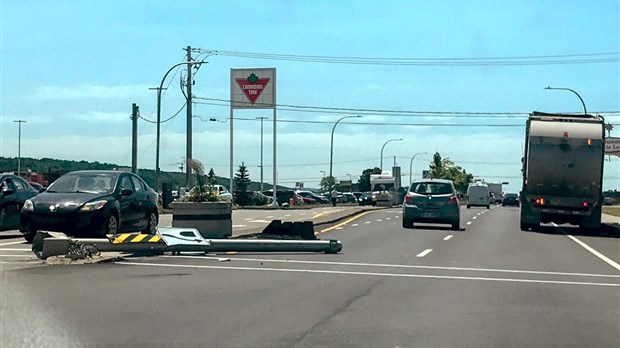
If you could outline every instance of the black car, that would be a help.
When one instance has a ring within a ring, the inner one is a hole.
[[[18,176],[10,174],[0,175],[0,230],[18,229],[20,222],[20,211],[26,200],[36,196],[39,192],[28,184],[25,180]]]
[[[154,234],[158,223],[158,195],[141,178],[134,174],[120,171],[102,171],[88,170],[67,173],[59,178],[44,192],[26,201],[22,209],[20,223],[20,230],[28,242],[32,242],[37,230],[60,231],[72,236],[95,237],[103,237],[107,234],[140,231],[144,233]]]
[[[502,200],[502,206],[516,206],[518,207],[520,203],[519,200],[519,198],[517,194],[505,194]]]
[[[358,205],[362,206],[369,205],[373,205],[373,202],[371,193],[355,193],[353,194],[357,197],[357,201]]]

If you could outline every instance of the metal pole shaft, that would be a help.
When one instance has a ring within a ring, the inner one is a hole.
[[[132,173],[137,174],[137,148],[138,144],[137,141],[138,134],[137,125],[138,111],[138,107],[134,102],[132,105]]]
[[[192,86],[193,82],[192,75],[192,65],[188,63],[190,63],[192,59],[191,54],[191,46],[187,46],[187,63],[188,61],[187,70],[187,105],[186,109],[187,115],[186,128],[187,126],[186,143],[186,167],[188,162],[192,159]],[[193,185],[191,185],[191,171],[186,171],[185,186],[189,188]]]
[[[18,176],[22,175],[21,174],[21,125],[23,121],[19,121],[18,124]]]
[[[264,181],[263,172],[263,125],[264,117],[260,117],[261,129],[261,138],[260,157],[260,181],[261,179],[260,186],[260,190],[262,193],[264,189],[263,185]]]

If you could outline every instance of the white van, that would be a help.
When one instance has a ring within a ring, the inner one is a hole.
[[[478,183],[479,184],[473,184],[468,187],[467,194],[467,208],[470,208],[472,206],[483,206],[489,209],[490,207],[490,194],[489,189],[487,185]]]

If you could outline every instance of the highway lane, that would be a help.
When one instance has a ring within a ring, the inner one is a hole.
[[[123,263],[61,267],[25,265],[2,272],[2,343],[40,342],[44,337],[49,346],[105,346],[109,345],[255,347],[326,346],[400,347],[439,346],[579,346],[616,347],[620,342],[620,272],[563,234],[522,232],[518,230],[518,209],[495,207],[491,209],[461,209],[464,231],[451,231],[448,226],[424,225],[411,229],[402,229],[399,209],[371,212],[345,224],[325,228],[321,237],[341,239],[344,245],[343,253],[338,255],[308,254],[241,254],[160,256],[151,258],[131,258]],[[618,249],[620,238],[576,237],[592,244],[596,241],[608,248],[601,253]],[[30,330],[20,330],[27,321]]]

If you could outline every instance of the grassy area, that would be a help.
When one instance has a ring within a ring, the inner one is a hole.
[[[602,210],[605,214],[611,215],[615,216],[620,217],[620,206],[604,206]]]

